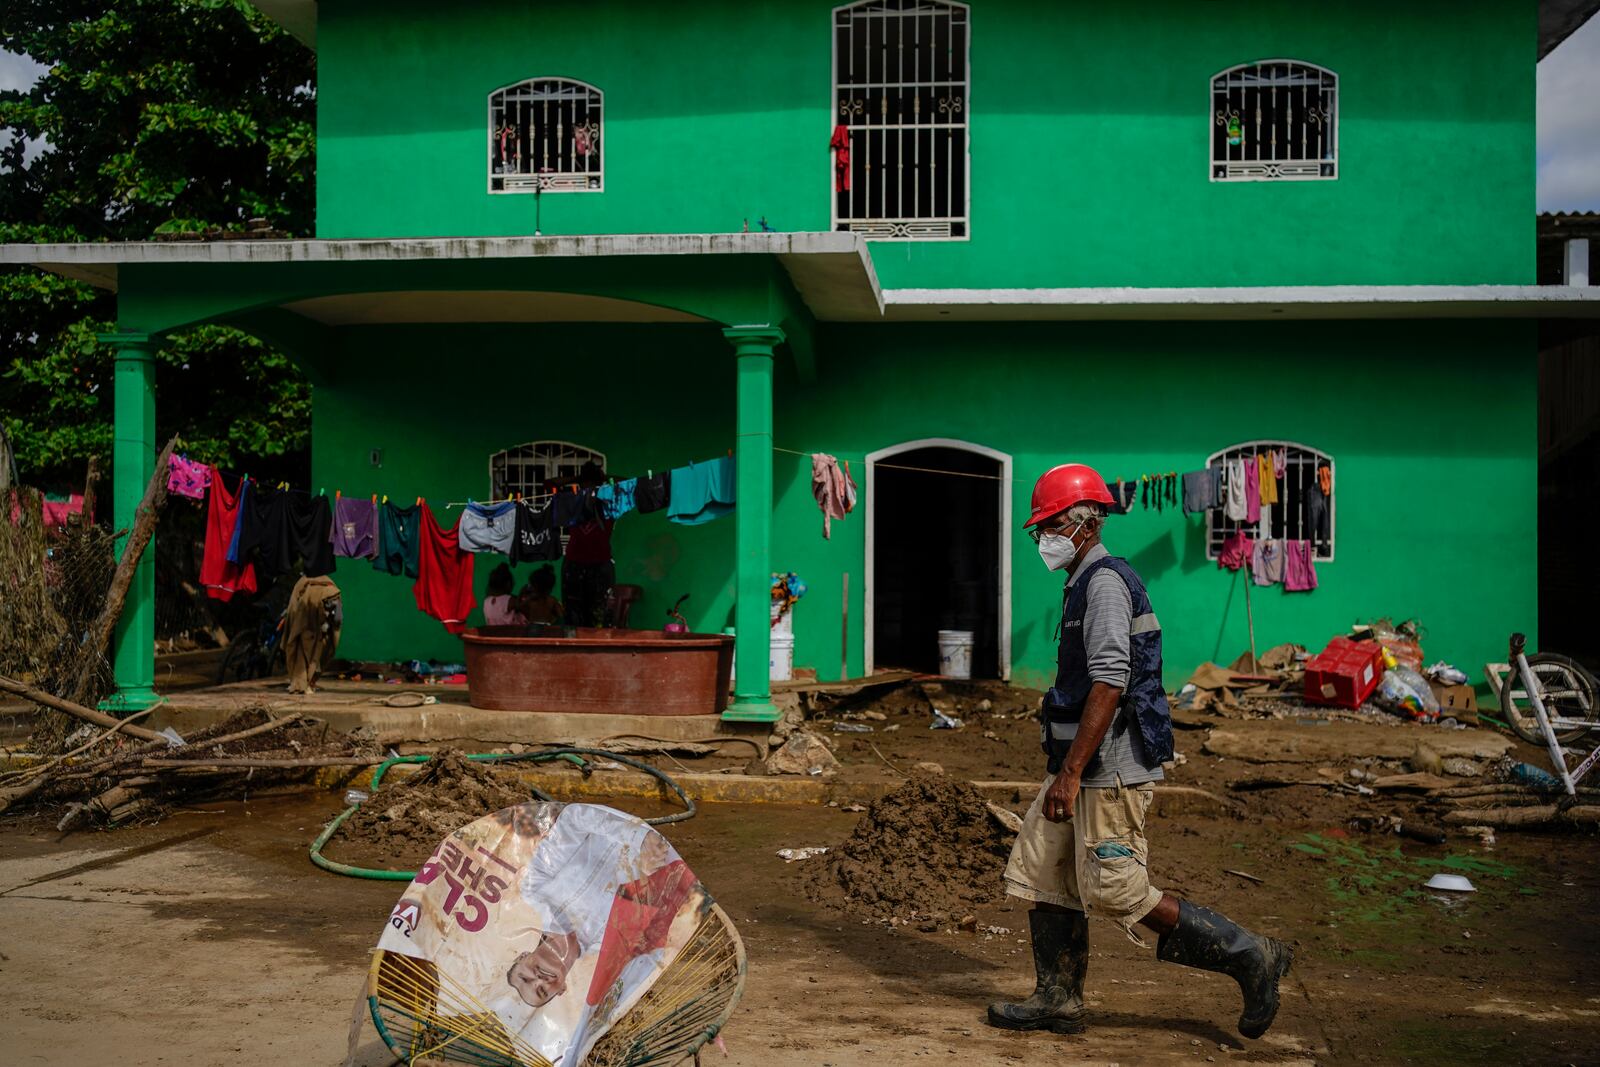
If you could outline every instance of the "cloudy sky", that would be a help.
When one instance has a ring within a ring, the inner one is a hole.
[[[1600,17],[1593,18],[1538,65],[1537,168],[1537,206],[1540,211],[1600,210]],[[29,86],[42,69],[25,57],[0,52],[0,90]]]

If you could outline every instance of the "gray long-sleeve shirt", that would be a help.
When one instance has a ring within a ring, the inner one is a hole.
[[[1133,613],[1131,594],[1120,576],[1110,569],[1101,568],[1090,580],[1082,631],[1090,680],[1125,689],[1130,675],[1130,656]],[[1117,784],[1132,785],[1162,780],[1164,776],[1160,763],[1147,759],[1137,723],[1129,720],[1121,731],[1113,724],[1100,744],[1098,763],[1091,763],[1080,783],[1085,786],[1108,788]],[[1109,554],[1103,545],[1097,544],[1083,554],[1066,586],[1070,590],[1090,565]],[[1055,725],[1056,737],[1061,740],[1076,734],[1076,725]],[[1131,714],[1119,708],[1118,716]]]

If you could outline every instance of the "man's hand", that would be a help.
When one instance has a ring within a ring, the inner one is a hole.
[[[1058,773],[1047,790],[1043,804],[1043,813],[1048,820],[1055,822],[1065,821],[1073,817],[1076,799],[1080,789],[1080,774],[1064,766]]]

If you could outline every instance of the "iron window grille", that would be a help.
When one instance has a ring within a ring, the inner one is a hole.
[[[1334,462],[1326,453],[1297,443],[1275,440],[1258,440],[1235,445],[1209,456],[1207,466],[1224,470],[1223,494],[1219,506],[1208,511],[1207,559],[1216,559],[1225,540],[1240,530],[1253,539],[1307,540],[1313,542],[1315,558],[1320,561],[1332,561],[1334,557],[1335,506],[1339,489]],[[1228,470],[1233,460],[1243,460],[1247,476],[1258,476],[1257,455],[1282,449],[1285,455],[1285,472],[1278,479],[1278,503],[1260,505],[1258,522],[1228,519],[1225,506]],[[1326,500],[1326,524],[1323,530],[1313,530],[1314,515],[1308,506],[1311,487],[1317,484],[1318,470],[1324,466],[1329,467],[1332,492]]]
[[[565,79],[539,78],[529,79],[490,93],[488,123],[489,159],[489,188],[492,193],[547,192],[603,192],[602,141],[603,93],[589,84]]]
[[[968,235],[970,160],[968,134],[969,105],[969,10],[967,5],[936,0],[863,0],[834,10],[833,70],[835,93],[834,127],[845,130],[849,165],[841,167],[836,146],[830,171],[834,228],[862,233],[867,239],[965,239]]]
[[[592,462],[604,468],[607,460],[603,453],[565,441],[535,441],[493,454],[490,458],[491,500],[504,500],[516,495],[534,499],[535,506],[541,507],[549,506],[549,501],[542,498],[578,476],[585,464]],[[563,527],[560,531],[561,543],[564,551],[571,532]]]
[[[1314,64],[1291,60],[1264,60],[1236,66],[1214,75],[1211,85],[1211,175],[1212,181],[1333,179],[1337,177],[1338,75]]]

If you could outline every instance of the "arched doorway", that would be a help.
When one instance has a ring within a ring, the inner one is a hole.
[[[973,677],[1007,678],[1010,670],[1011,613],[1010,608],[1011,539],[1006,532],[1011,510],[1011,456],[987,447],[953,439],[935,438],[913,441],[872,452],[866,458],[865,662],[867,670],[899,668],[935,673],[938,668],[937,630],[971,630],[975,636]]]

